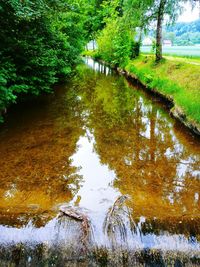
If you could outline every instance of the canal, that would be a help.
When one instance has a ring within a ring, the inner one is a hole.
[[[133,84],[107,67],[86,57],[83,64],[78,66],[76,75],[64,85],[56,86],[54,94],[21,104],[11,109],[7,120],[0,130],[0,266],[198,266],[200,259],[200,140],[171,117],[160,99],[149,95],[137,84]]]

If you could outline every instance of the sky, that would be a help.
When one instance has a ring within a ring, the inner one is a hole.
[[[198,19],[199,17],[200,10],[199,8],[199,4],[197,4],[197,5],[192,11],[191,9],[191,5],[187,4],[184,5],[185,10],[182,15],[178,18],[178,22],[190,22]]]

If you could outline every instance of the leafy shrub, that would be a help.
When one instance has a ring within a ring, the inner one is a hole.
[[[131,35],[129,30],[127,29],[121,24],[119,19],[115,20],[110,21],[101,33],[97,40],[98,46],[98,51],[101,56],[106,62],[111,63],[111,64],[117,66],[124,67],[127,65],[129,58],[131,54],[131,39],[132,41]]]
[[[131,53],[130,58],[133,59],[139,56],[141,43],[139,42],[132,41],[131,44]]]
[[[2,0],[0,6],[0,14],[1,18],[0,31],[0,37],[1,41],[0,46],[0,112],[10,104],[17,101],[21,94],[38,95],[43,92],[48,93],[52,91],[52,85],[60,79],[70,74],[74,65],[78,62],[79,56],[83,46],[83,40],[82,17],[75,8],[75,2],[70,8],[70,0],[68,4],[62,0],[55,1],[43,0],[15,1],[17,0]]]

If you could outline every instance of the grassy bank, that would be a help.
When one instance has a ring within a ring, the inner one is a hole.
[[[130,62],[126,67],[126,71],[132,74],[144,84],[148,89],[152,89],[160,93],[167,98],[173,100],[174,106],[172,112],[177,113],[178,112],[182,117],[186,123],[189,122],[196,126],[200,125],[200,66],[194,64],[188,63],[184,60],[180,61],[163,59],[159,64],[155,64],[154,57],[152,56],[144,56],[144,55]]]
[[[155,64],[154,55],[142,55],[135,60],[131,60],[125,68],[126,72],[131,76],[139,80],[142,84],[146,86],[147,90],[152,90],[160,94],[173,102],[173,107],[171,111],[173,115],[183,122],[186,126],[190,128],[196,132],[200,133],[200,66],[197,64],[191,62],[184,58],[181,58],[181,60],[175,58],[173,59],[164,58],[159,64]],[[84,54],[98,59],[99,57],[98,53],[89,51]]]

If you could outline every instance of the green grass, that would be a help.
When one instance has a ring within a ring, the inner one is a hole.
[[[150,89],[154,89],[174,101],[175,105],[182,109],[189,119],[200,124],[200,66],[190,63],[185,60],[180,61],[164,59],[159,64],[155,64],[154,56],[145,56],[143,55],[136,59],[137,60],[130,61],[129,65],[126,68],[126,70],[133,74],[144,84]]]
[[[200,46],[175,46],[169,47],[163,46],[163,55],[172,56],[180,57],[184,57],[194,59],[200,59]],[[142,46],[141,48],[141,52],[147,54],[152,54],[152,50],[151,46]]]

